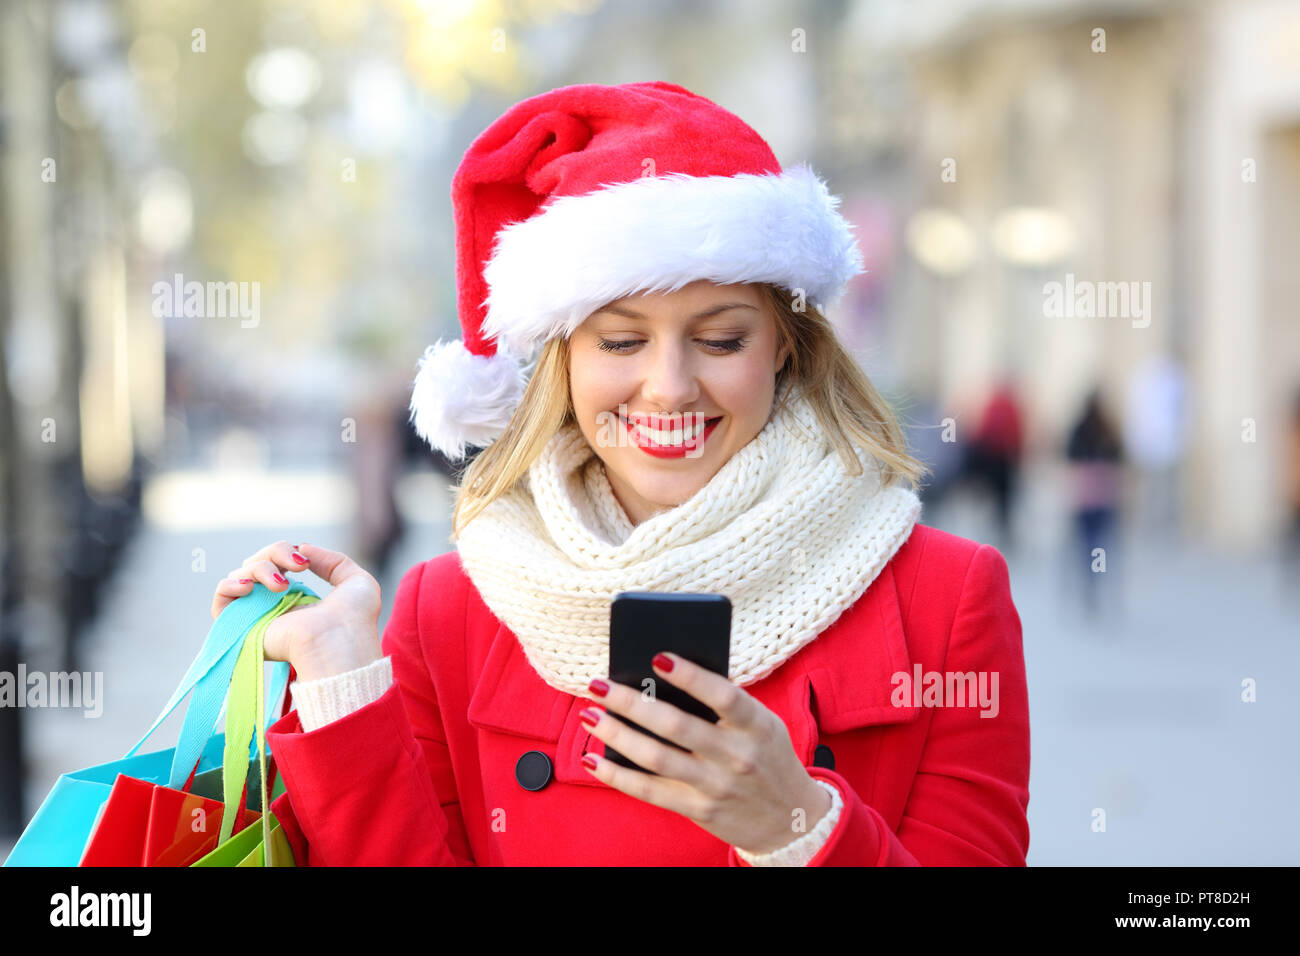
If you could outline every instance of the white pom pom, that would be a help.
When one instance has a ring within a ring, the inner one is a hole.
[[[410,402],[411,420],[417,433],[434,448],[454,461],[465,458],[467,444],[485,448],[505,430],[522,398],[526,383],[523,370],[509,355],[499,351],[492,358],[469,353],[461,340],[431,344],[420,359]]]

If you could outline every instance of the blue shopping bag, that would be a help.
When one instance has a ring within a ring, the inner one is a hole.
[[[259,582],[249,594],[229,603],[213,624],[197,657],[152,726],[122,759],[61,775],[5,861],[3,866],[77,866],[91,831],[119,773],[181,790],[191,774],[223,767],[224,733],[213,735],[246,632],[289,593],[296,591],[315,597],[314,591],[295,581],[285,592],[272,592]],[[136,752],[192,690],[176,747],[143,755]],[[274,720],[276,704],[288,682],[289,664],[275,661],[267,695],[267,726]],[[256,756],[256,741],[250,745],[250,759]]]
[[[61,775],[29,823],[3,866],[77,866],[90,833],[119,773],[161,784],[168,780],[174,749],[133,756]],[[204,749],[198,765],[199,772],[222,767],[224,738],[223,734],[213,736]]]

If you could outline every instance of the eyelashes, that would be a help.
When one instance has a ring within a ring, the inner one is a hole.
[[[717,350],[722,354],[726,354],[738,352],[745,348],[748,341],[747,336],[728,340],[698,340],[701,344]],[[600,350],[615,353],[625,353],[635,346],[641,344],[640,340],[615,341],[599,338],[597,346]]]

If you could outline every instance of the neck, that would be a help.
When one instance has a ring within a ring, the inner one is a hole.
[[[620,483],[612,476],[607,468],[601,463],[615,499],[634,528],[652,517],[668,509],[668,506],[656,506],[647,502],[633,501],[634,496],[623,493],[619,487]]]

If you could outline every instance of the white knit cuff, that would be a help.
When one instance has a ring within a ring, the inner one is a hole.
[[[737,855],[752,866],[806,866],[817,854],[825,844],[835,827],[844,804],[838,788],[833,784],[817,778],[817,783],[831,795],[832,804],[829,810],[813,829],[785,846],[764,854],[753,854],[736,847]]]
[[[393,683],[391,658],[382,657],[370,664],[353,670],[312,681],[294,681],[290,688],[304,732],[309,732],[351,713],[380,698]]]

